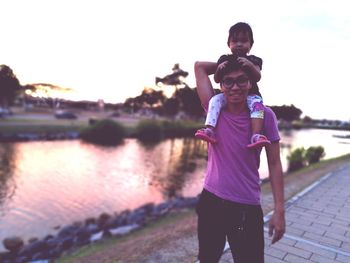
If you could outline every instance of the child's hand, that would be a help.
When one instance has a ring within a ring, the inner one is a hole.
[[[228,62],[229,61],[225,61],[223,62],[217,66],[217,70],[221,70],[224,69]]]
[[[243,67],[247,67],[250,68],[254,67],[254,65],[251,61],[244,57],[238,57],[237,60]]]

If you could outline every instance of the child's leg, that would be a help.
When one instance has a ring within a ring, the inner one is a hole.
[[[214,132],[221,109],[226,105],[226,99],[223,93],[214,96],[210,99],[208,107],[208,110],[205,123],[206,127],[199,130],[195,133],[195,137],[204,140],[208,142],[215,143],[216,141]]]
[[[206,118],[205,125],[211,127],[215,128],[217,123],[218,118],[222,108],[226,105],[226,99],[223,93],[221,93],[212,97],[209,102],[208,111]]]
[[[248,107],[250,111],[251,120],[252,128],[252,133],[251,144],[248,145],[249,148],[256,148],[263,147],[269,144],[270,144],[270,142],[265,136],[261,134],[263,129],[264,119],[264,110],[262,98],[260,96],[253,94],[255,95],[250,95],[247,97],[247,101]]]

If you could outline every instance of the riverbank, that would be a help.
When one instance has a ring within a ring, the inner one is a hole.
[[[123,128],[126,137],[140,137],[139,132],[147,132],[143,130],[138,131],[138,124],[144,121],[153,126],[161,126],[165,137],[178,137],[193,136],[194,132],[203,125],[201,122],[190,120],[175,120],[162,117],[150,118],[146,116],[142,116],[126,114],[116,116],[111,112],[105,112],[75,111],[76,119],[58,119],[53,115],[52,111],[36,112],[26,112],[17,110],[15,114],[4,118],[0,118],[0,142],[34,141],[39,140],[53,140],[76,139],[80,138],[80,133],[98,120],[103,120],[107,119],[119,123]]]
[[[96,263],[105,262],[192,262],[196,260],[197,247],[196,230],[196,215],[194,209],[189,209],[175,214],[171,214],[154,222],[142,229],[133,232],[121,238],[113,238],[89,245],[68,254],[56,261],[61,263],[82,262]],[[297,172],[292,173],[285,176],[285,201],[304,189],[323,176],[350,162],[350,154],[345,156],[320,162]],[[262,184],[262,203],[265,215],[273,208],[271,188],[269,183]]]

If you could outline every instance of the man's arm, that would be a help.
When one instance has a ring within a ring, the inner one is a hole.
[[[202,105],[206,107],[208,104],[211,97],[214,96],[214,92],[209,76],[210,75],[215,73],[217,67],[216,63],[212,62],[196,62],[194,66],[195,78],[196,78],[197,92],[199,96]]]
[[[280,157],[280,147],[279,142],[274,142],[270,145],[266,146],[266,151],[268,163],[269,171],[270,182],[274,199],[274,211],[269,223],[269,235],[272,236],[272,244],[276,242],[282,238],[285,232],[284,197],[284,191],[283,174],[281,162]]]

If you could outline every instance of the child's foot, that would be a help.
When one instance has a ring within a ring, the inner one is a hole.
[[[218,142],[217,141],[215,138],[215,134],[213,130],[214,129],[206,128],[208,127],[200,129],[195,133],[195,137],[198,138],[199,138],[207,142],[214,143]]]
[[[267,145],[271,144],[271,143],[267,138],[266,136],[259,134],[254,134],[251,139],[251,145],[250,143],[247,147],[251,149],[256,149],[267,146]]]

